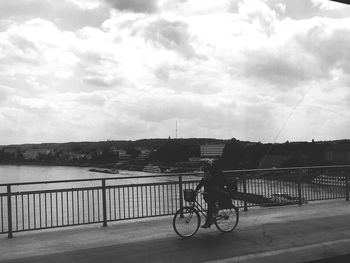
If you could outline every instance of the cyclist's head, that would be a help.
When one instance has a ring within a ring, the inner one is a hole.
[[[213,159],[205,158],[203,159],[201,159],[201,167],[203,171],[207,171],[211,170],[211,168],[213,163]]]

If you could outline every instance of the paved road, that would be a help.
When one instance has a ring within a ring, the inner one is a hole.
[[[5,239],[0,240],[0,255],[4,256],[3,262],[147,262],[205,262],[209,261],[230,262],[303,262],[324,259],[349,253],[350,243],[350,203],[343,201],[305,205],[301,207],[297,206],[254,210],[242,212],[240,223],[235,231],[229,234],[221,234],[214,228],[207,230],[200,230],[195,237],[188,239],[178,238],[171,229],[171,217],[166,218],[135,222],[116,224],[106,229],[94,228],[35,234],[25,234],[17,237],[13,240]],[[30,246],[25,242],[34,242]],[[8,250],[6,251],[2,245],[6,245]],[[27,247],[28,251],[22,251]]]

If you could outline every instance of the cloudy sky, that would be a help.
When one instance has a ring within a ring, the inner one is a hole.
[[[234,138],[262,142],[308,140],[328,140],[350,138],[350,6],[324,0],[113,0],[0,0],[0,144],[107,140],[175,137],[175,123],[178,122],[178,137]]]

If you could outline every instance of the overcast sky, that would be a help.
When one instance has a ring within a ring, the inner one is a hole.
[[[324,0],[123,0],[0,0],[0,144],[108,140],[175,137],[175,123],[178,122],[178,138],[205,137],[270,142],[306,140],[329,140],[350,138],[350,6]]]

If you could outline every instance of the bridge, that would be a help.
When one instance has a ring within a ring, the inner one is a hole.
[[[238,178],[239,199],[235,202],[240,208],[240,221],[236,230],[229,234],[223,235],[213,228],[209,230],[200,230],[194,238],[183,240],[176,236],[172,228],[172,215],[177,209],[185,204],[182,197],[182,189],[194,188],[199,179],[199,173],[149,176],[145,178],[110,178],[45,182],[31,182],[18,184],[0,185],[4,191],[0,195],[0,243],[0,261],[9,262],[85,262],[90,261],[109,262],[115,260],[122,262],[133,262],[146,259],[150,262],[178,261],[191,262],[199,262],[217,260],[224,262],[268,262],[275,261],[302,262],[346,254],[349,243],[350,224],[349,189],[349,166],[331,166],[327,167],[301,167],[297,168],[232,171],[225,171],[227,177]]]
[[[350,238],[350,203],[340,200],[327,200],[303,206],[296,205],[268,208],[253,208],[241,213],[240,223],[232,233],[223,234],[212,228],[208,230],[200,229],[196,236],[190,239],[181,239],[174,232],[172,228],[172,217],[150,218],[112,223],[107,227],[96,225],[68,229],[18,233],[15,238],[0,237],[0,262],[148,262],[287,262],[306,262],[343,256],[344,262],[348,262],[349,257],[344,255],[349,254]]]

